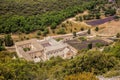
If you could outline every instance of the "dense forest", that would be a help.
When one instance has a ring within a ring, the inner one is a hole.
[[[95,9],[97,5],[104,5],[109,0],[68,0],[70,1],[66,0],[1,0],[0,3],[0,33],[17,33],[15,32],[29,33],[38,30],[43,31],[43,33],[46,33],[46,29],[49,25],[51,28],[51,29],[55,29],[57,25],[61,23],[61,21],[65,20],[67,18],[74,16],[79,13],[81,13],[86,10],[94,10],[94,7]]]
[[[76,57],[71,59],[63,59],[59,57],[54,58],[53,56],[50,60],[43,62],[36,63],[32,62],[28,62],[23,59],[18,59],[16,53],[12,52],[10,52],[4,51],[0,52],[0,80],[45,80],[47,79],[52,80],[56,79],[57,80],[94,80],[98,80],[96,76],[97,75],[104,75],[107,77],[115,76],[120,75],[120,41],[119,41],[114,44],[115,45],[105,47],[105,48],[102,52],[94,50],[96,51],[90,51],[86,50],[80,51]]]

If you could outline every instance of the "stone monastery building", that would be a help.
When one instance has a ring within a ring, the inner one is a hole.
[[[71,57],[76,55],[77,51],[76,49],[66,43],[60,41],[58,42],[52,38],[50,37],[46,37],[48,38],[44,38],[43,40],[32,39],[24,41],[18,42],[15,43],[15,46],[17,54],[20,58],[23,58],[29,61],[33,61],[36,62],[48,60],[52,57],[60,56],[61,57],[64,59],[67,58],[71,58]]]

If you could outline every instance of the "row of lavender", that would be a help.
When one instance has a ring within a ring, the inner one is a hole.
[[[111,21],[115,19],[115,16],[110,16],[104,19],[101,19],[92,21],[86,22],[88,25],[95,26],[106,23],[107,22]]]

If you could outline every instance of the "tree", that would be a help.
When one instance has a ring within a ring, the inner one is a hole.
[[[116,14],[116,10],[115,9],[111,9],[111,8],[105,11],[105,16],[112,16]]]
[[[101,47],[105,45],[101,43],[100,43],[96,43],[96,47],[100,48]]]
[[[82,31],[84,31],[84,28],[82,27],[79,29]]]
[[[5,46],[9,46],[7,47],[12,46],[13,46],[14,43],[12,38],[11,35],[8,34],[7,36],[6,34],[4,40],[5,38],[4,42],[5,40]]]
[[[5,47],[4,46],[0,46],[0,51],[6,50],[5,49]]]
[[[115,45],[111,48],[110,52],[112,52],[112,54],[119,58],[120,58],[120,41],[116,42]]]
[[[87,39],[84,37],[79,37],[78,39],[82,41],[86,41]]]
[[[56,33],[59,34],[66,34],[65,30],[66,29],[63,28],[59,29],[60,30]]]
[[[77,36],[76,32],[73,32],[73,36],[76,37]]]
[[[97,27],[96,26],[95,31],[99,31],[99,28]]]
[[[0,39],[0,46],[4,45],[3,44],[3,41],[1,37]]]
[[[117,22],[118,21],[120,17],[119,16],[115,16],[114,18]]]
[[[83,15],[83,19],[86,20],[87,20],[87,15]]]
[[[79,17],[76,17],[76,21],[79,21]]]
[[[90,34],[91,34],[91,29],[88,29],[87,33]]]
[[[47,30],[46,28],[43,32],[43,36],[46,36],[49,32],[48,28]]]
[[[49,27],[50,25],[51,29],[55,29],[57,26],[59,24],[66,19],[70,17],[74,16],[79,13],[81,13],[85,10],[83,9],[90,9],[95,7],[96,2],[100,2],[99,1],[93,2],[89,1],[87,4],[86,1],[82,0],[83,1],[79,0],[74,1],[74,0],[69,1],[65,1],[63,0],[61,3],[61,0],[57,0],[53,2],[48,1],[44,0],[41,2],[45,5],[39,4],[41,5],[36,5],[40,3],[40,0],[32,0],[32,2],[27,1],[23,0],[26,1],[24,2],[29,4],[25,5],[21,5],[21,1],[18,1],[17,4],[18,2],[17,6],[16,4],[16,0],[14,1],[1,1],[0,3],[2,11],[0,13],[1,14],[0,19],[0,33],[11,33],[19,32],[27,33],[27,34],[33,31],[40,30],[40,29],[43,30],[43,28],[41,29],[42,26],[46,26],[44,28],[47,26]],[[81,21],[85,18],[86,20],[90,18],[88,17],[90,16],[86,15],[83,18],[83,16],[79,18],[79,17],[77,18]],[[78,5],[82,2],[86,4],[83,5]],[[35,6],[31,6],[34,4],[34,1],[36,2]],[[21,9],[24,7],[24,10]],[[8,14],[10,13],[13,15]],[[12,11],[14,13],[11,13]],[[7,12],[5,11],[8,10]],[[77,2],[78,4],[76,4]],[[71,23],[70,25],[72,25]],[[55,6],[52,6],[53,5]],[[36,7],[37,6],[39,7]],[[14,8],[15,7],[17,8]],[[4,9],[5,8],[7,9]]]
[[[96,19],[100,19],[100,13],[97,13],[96,15]]]
[[[83,21],[83,19],[81,15],[79,18],[79,21]]]
[[[56,24],[55,22],[51,24],[51,29],[55,29],[57,25],[57,22]]]
[[[116,36],[118,38],[120,38],[120,33],[117,33]]]
[[[88,45],[88,49],[92,49],[92,45],[93,47],[92,43],[89,43]]]
[[[4,41],[1,37],[0,39],[0,51],[5,50],[4,44],[3,46]]]
[[[41,31],[39,31],[38,30],[37,35],[41,35]]]

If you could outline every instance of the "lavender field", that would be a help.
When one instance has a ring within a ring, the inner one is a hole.
[[[115,16],[111,16],[104,19],[101,19],[92,21],[86,22],[88,25],[95,26],[100,25],[113,20],[115,19]]]
[[[107,46],[109,43],[103,40],[99,39],[92,40],[84,41],[81,42],[75,39],[76,40],[69,40],[65,42],[72,46],[78,50],[88,49],[86,48],[88,48],[88,44],[92,43],[93,45],[93,47],[97,47],[96,44],[99,44],[97,43],[102,44],[104,45],[102,46]]]

